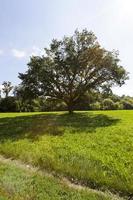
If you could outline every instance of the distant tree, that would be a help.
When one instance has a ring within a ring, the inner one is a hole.
[[[14,97],[5,97],[7,98],[2,98],[0,101],[0,112],[16,112],[17,111],[16,106],[16,102]]]
[[[34,98],[38,95],[34,93],[33,95],[32,91],[29,91],[29,88],[24,86],[25,85],[17,85],[19,86],[15,86],[14,89],[13,93],[14,95],[17,99],[21,99],[23,101],[27,101],[28,99],[29,102],[33,100],[33,98]]]
[[[115,108],[114,102],[109,98],[105,99],[104,99],[102,103],[104,111],[105,110],[114,110]]]
[[[123,104],[123,109],[133,109],[133,98],[129,97],[124,97],[121,101],[122,106]]]
[[[13,88],[12,83],[8,81],[4,81],[2,85],[3,85],[3,86],[2,90],[6,98],[10,95],[9,94]]]
[[[120,96],[117,95],[112,93],[112,94],[108,96],[115,102],[119,102],[120,100]]]
[[[114,109],[117,110],[122,110],[123,108],[123,104],[120,102],[115,102],[114,105]]]
[[[100,88],[104,85],[109,85],[111,86],[115,84],[120,86],[123,85],[128,77],[127,73],[123,67],[119,65],[118,53],[114,51],[108,51],[100,46],[98,42],[96,37],[93,32],[88,32],[86,29],[81,32],[80,33],[77,29],[72,37],[65,37],[61,40],[54,39],[51,43],[49,48],[45,49],[45,53],[42,57],[38,56],[31,57],[30,61],[28,64],[28,69],[26,73],[19,73],[19,77],[21,80],[21,88],[26,91],[27,97],[45,96],[64,101],[65,102],[70,113],[72,113],[74,109],[75,102],[79,99],[88,91],[88,92],[92,89],[96,90]]]
[[[107,98],[111,96],[112,94],[113,96],[113,91],[112,93],[111,86],[113,85],[107,84],[104,85],[103,83],[103,86],[101,88],[101,92],[102,98]]]
[[[94,102],[96,103],[92,103],[90,106],[91,109],[94,110],[100,110],[101,109],[101,105],[100,102]]]

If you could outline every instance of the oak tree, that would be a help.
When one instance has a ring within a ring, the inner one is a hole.
[[[109,51],[104,48],[102,48],[93,32],[90,32],[85,29],[80,33],[77,29],[73,35],[68,37],[66,36],[61,40],[53,39],[49,47],[44,49],[44,56],[34,56],[30,58],[30,62],[28,64],[28,70],[24,73],[19,73],[19,77],[21,80],[21,87],[31,96],[44,96],[53,98],[61,100],[65,102],[68,108],[69,113],[73,112],[76,101],[83,95],[91,90],[97,90],[101,88],[106,85],[111,85],[109,86],[117,85],[121,86],[126,82],[124,81],[128,78],[128,74],[124,68],[119,64],[118,51]]]

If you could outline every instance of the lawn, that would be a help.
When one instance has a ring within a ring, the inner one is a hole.
[[[68,187],[64,184],[64,185],[59,182],[59,181],[52,177],[46,177],[34,172],[30,172],[29,170],[26,170],[18,168],[14,165],[13,166],[6,164],[4,164],[0,163],[0,200],[91,200],[115,200],[115,197],[109,195],[109,194],[96,193],[92,191],[86,190],[88,189],[79,191]]]
[[[130,196],[133,192],[133,117],[133,111],[97,111],[93,112],[77,112],[71,116],[66,113],[61,112],[49,113],[12,113],[0,114],[0,154],[16,159],[22,160],[23,162],[32,164],[33,166],[37,166],[48,171],[61,176],[65,176],[72,180],[72,181],[87,185],[92,188],[104,190],[109,190],[120,194]]]

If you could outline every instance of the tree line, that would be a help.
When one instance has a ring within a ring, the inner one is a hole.
[[[2,90],[6,98],[1,97],[0,105],[0,111],[40,111],[63,110],[68,110],[71,114],[74,110],[105,109],[132,109],[132,103],[133,99],[130,97],[119,97],[113,94],[111,88],[116,85],[121,87],[129,77],[124,67],[120,65],[119,55],[118,51],[108,51],[100,45],[95,34],[84,29],[80,33],[77,29],[72,36],[66,36],[61,40],[53,39],[49,47],[44,49],[44,55],[40,56],[32,56],[28,65],[28,70],[24,73],[19,73],[18,77],[22,81],[19,85],[13,88],[12,84],[9,82],[4,82]],[[13,90],[13,95],[9,97],[9,93]],[[8,107],[11,105],[12,109]]]
[[[18,95],[18,87],[14,86],[13,86],[11,82],[5,81],[1,90],[0,103],[0,112],[33,112],[54,111],[65,111],[67,110],[67,106],[63,101],[55,99],[48,97],[39,97],[32,99],[24,99],[22,96]],[[124,96],[119,96],[112,93],[112,91],[104,90],[100,92],[91,91],[91,93],[86,92],[79,100],[75,103],[74,110],[116,110],[129,109],[133,109],[133,97],[122,95]]]

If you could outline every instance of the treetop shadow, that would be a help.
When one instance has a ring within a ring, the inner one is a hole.
[[[59,136],[63,135],[66,129],[70,130],[71,135],[72,134],[77,133],[84,133],[82,132],[90,133],[95,132],[96,129],[100,127],[105,127],[114,125],[119,122],[119,119],[115,119],[103,114],[93,114],[92,112],[88,113],[85,112],[81,113],[75,113],[71,115],[67,114],[50,114],[52,113],[46,114],[31,115],[25,116],[18,116],[14,117],[0,118],[0,138],[1,142],[7,140],[7,139],[16,140],[27,138],[28,139],[35,140],[39,139],[40,136],[45,135],[52,135]]]

